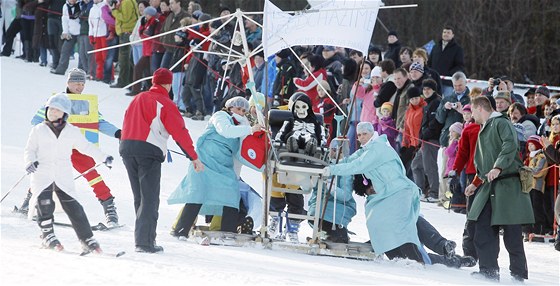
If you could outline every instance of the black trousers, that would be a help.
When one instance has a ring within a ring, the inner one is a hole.
[[[488,200],[477,220],[475,224],[474,244],[479,258],[479,268],[481,272],[490,273],[499,273],[498,258],[500,249],[499,234],[500,227],[504,230],[503,237],[504,244],[509,254],[510,264],[510,270],[511,274],[528,279],[528,271],[522,236],[521,225],[511,225],[491,226],[492,209],[490,200]]]
[[[193,226],[201,208],[203,204],[195,204],[187,203],[181,211],[175,224],[174,229],[176,232],[185,236],[188,236],[190,230]],[[237,209],[230,207],[224,206],[223,209],[221,224],[221,231],[232,232],[237,232],[239,212]]]
[[[2,55],[6,56],[10,56],[12,52],[12,49],[14,40],[18,33],[22,30],[21,21],[22,20],[15,18],[10,24],[4,36],[5,38],[5,44],[2,51]]]
[[[157,222],[159,215],[161,167],[161,161],[157,158],[149,156],[122,156],[124,165],[126,167],[134,198],[134,206],[136,215],[135,228],[135,246],[146,246],[150,247],[155,245]]]
[[[64,211],[67,215],[77,236],[80,240],[84,240],[93,236],[90,224],[81,204],[53,183],[49,187],[42,191],[38,198],[36,207],[37,211],[37,222],[40,227],[50,223],[42,223],[51,220],[51,222],[54,218],[53,214],[55,209],[55,204],[53,200],[53,193],[56,193],[59,200]]]
[[[272,197],[270,200],[269,211],[282,212],[287,205],[287,210],[289,214],[300,214],[305,215],[306,213],[304,206],[304,198],[302,194],[285,193],[285,198],[280,198]]]
[[[418,248],[415,244],[411,243],[406,243],[396,248],[389,251],[385,252],[385,255],[391,260],[395,258],[404,258],[414,260],[420,263],[424,263],[422,256],[418,249]]]
[[[475,247],[474,243],[475,227],[475,221],[466,220],[465,226],[464,227],[462,244],[463,252],[465,256],[470,256],[478,260],[478,256]],[[470,207],[474,200],[477,190],[475,193],[467,198],[467,214],[470,210]],[[467,174],[467,186],[474,178],[474,174]]]

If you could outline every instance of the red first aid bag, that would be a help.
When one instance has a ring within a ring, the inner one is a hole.
[[[242,164],[255,170],[262,172],[264,169],[266,161],[266,133],[263,131],[258,131],[244,138],[241,144],[239,151],[238,158]]]

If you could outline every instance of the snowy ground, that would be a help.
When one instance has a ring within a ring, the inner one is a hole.
[[[164,254],[135,254],[133,237],[134,217],[132,196],[125,169],[118,157],[118,141],[102,135],[100,147],[116,158],[113,169],[99,168],[115,197],[121,222],[127,226],[108,232],[96,232],[95,235],[106,252],[127,251],[126,255],[117,259],[102,257],[83,257],[56,253],[40,249],[39,229],[35,223],[13,215],[10,210],[21,203],[29,183],[27,177],[12,192],[1,205],[0,270],[0,284],[5,285],[35,285],[41,283],[45,285],[163,285],[183,281],[189,284],[256,284],[271,282],[288,284],[493,284],[488,282],[472,279],[470,273],[479,268],[453,269],[440,265],[424,267],[408,261],[390,261],[386,260],[371,262],[325,257],[318,257],[275,250],[218,246],[202,246],[188,242],[177,241],[168,234],[179,207],[166,205],[166,200],[185,174],[186,159],[175,154],[172,163],[163,163],[160,215],[158,229],[158,243],[165,248]],[[31,117],[52,93],[65,90],[66,77],[50,74],[48,69],[13,58],[2,57],[0,62],[1,84],[1,191],[2,197],[24,173],[23,152],[29,130]],[[525,248],[528,258],[529,276],[528,285],[559,285],[559,255],[550,244],[526,243]],[[125,110],[131,98],[124,95],[125,91],[109,88],[106,84],[90,81],[86,85],[84,94],[98,94],[103,117],[120,127]],[[422,203],[422,213],[444,236],[460,243],[465,216],[446,211],[432,204]],[[76,183],[79,195],[78,199],[83,205],[92,224],[103,221],[103,210],[84,180],[80,179]],[[363,217],[363,199],[357,196],[358,214],[348,228],[357,234],[350,239],[362,242],[368,240]],[[79,251],[80,247],[73,230],[57,226],[56,234],[68,250]],[[503,284],[510,284],[507,251],[503,248],[499,259]],[[262,177],[253,171],[245,171],[241,174],[258,192],[262,190]],[[195,141],[204,129],[205,123],[186,119],[186,123]],[[306,225],[299,236],[304,237],[311,232]],[[64,213],[56,213],[55,217],[66,220]],[[170,142],[171,149],[178,150],[174,143]],[[78,65],[74,60],[70,67]],[[459,246],[456,252],[463,254]]]

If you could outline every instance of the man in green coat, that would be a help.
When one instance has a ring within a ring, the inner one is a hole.
[[[534,219],[529,194],[521,192],[521,185],[519,175],[519,169],[522,165],[518,149],[517,135],[515,129],[510,121],[500,113],[493,110],[489,99],[485,97],[476,97],[471,103],[472,112],[475,122],[482,125],[476,147],[474,162],[476,169],[476,176],[472,183],[465,189],[465,195],[471,196],[478,187],[478,192],[474,200],[467,218],[475,222],[475,229],[474,242],[476,251],[479,257],[479,266],[480,272],[473,273],[473,275],[499,281],[499,268],[497,260],[500,248],[499,237],[500,228],[504,230],[503,238],[505,246],[509,254],[511,275],[513,279],[520,281],[528,278],[528,272],[522,237],[521,224],[534,224]]]

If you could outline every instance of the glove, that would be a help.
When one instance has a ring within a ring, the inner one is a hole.
[[[33,173],[36,171],[39,164],[39,162],[38,161],[34,161],[36,162],[29,163],[27,167],[26,166],[26,170],[28,174]]]
[[[114,158],[112,156],[108,156],[104,162],[105,165],[109,168],[113,167],[112,166],[112,165]]]
[[[66,33],[62,33],[60,37],[62,40],[69,40],[73,37],[71,35]]]
[[[327,177],[331,175],[330,168],[331,167],[325,167],[323,170],[323,176]]]
[[[121,129],[120,129],[116,131],[114,135],[114,137],[120,140],[121,138],[121,133],[122,133]]]
[[[456,171],[454,170],[452,170],[448,172],[448,177],[455,177],[456,175]]]

